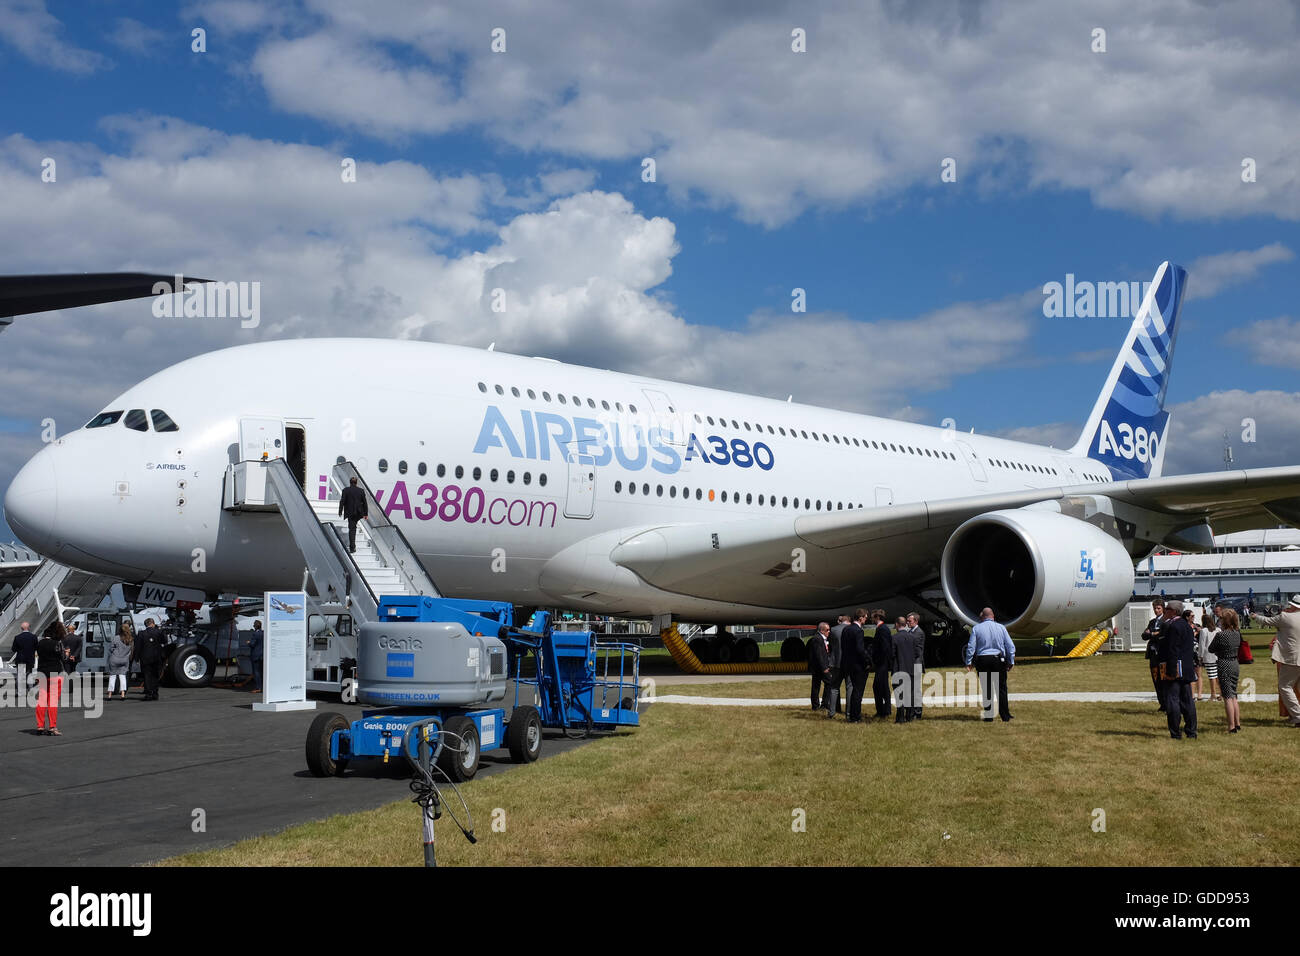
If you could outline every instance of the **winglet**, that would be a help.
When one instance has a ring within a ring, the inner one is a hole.
[[[1115,479],[1158,477],[1163,464],[1169,414],[1163,407],[1168,386],[1180,311],[1187,275],[1184,269],[1168,260],[1159,266],[1080,438],[1070,453],[1091,458],[1105,465]]]

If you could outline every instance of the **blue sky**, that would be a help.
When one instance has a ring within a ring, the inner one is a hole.
[[[1241,4],[1232,18],[1189,3],[1087,3],[1065,14],[1028,5],[764,5],[756,12],[707,11],[675,1],[588,13],[527,2],[455,6],[314,2],[67,3],[0,0],[0,159],[2,272],[156,269],[264,282],[260,328],[159,326],[138,302],[20,319],[0,337],[10,398],[0,420],[0,487],[36,449],[43,417],[77,425],[145,374],[201,351],[258,338],[329,334],[403,336],[482,345],[829,405],[1058,443],[1074,439],[1125,333],[1125,318],[1044,318],[1041,287],[1070,273],[1092,281],[1146,281],[1165,257],[1192,269],[1168,400],[1175,409],[1168,470],[1218,468],[1222,431],[1256,417],[1260,442],[1234,450],[1241,465],[1295,464],[1300,448],[1295,303],[1300,292],[1300,170],[1296,8],[1282,3]],[[521,305],[503,320],[484,312],[484,295],[504,275]],[[341,157],[357,159],[361,177],[350,189],[336,175]],[[58,182],[40,182],[41,158],[57,159]],[[792,288],[806,289],[808,312],[790,313]],[[939,181],[944,157],[957,159],[957,182]],[[807,30],[807,53],[791,51],[791,29]],[[643,157],[657,160],[657,182],[641,181]],[[1241,182],[1242,158],[1257,162],[1257,182]],[[493,28],[506,29],[507,51],[490,51]],[[206,52],[191,51],[193,28],[206,30]],[[1107,51],[1093,51],[1096,27],[1107,29]]]

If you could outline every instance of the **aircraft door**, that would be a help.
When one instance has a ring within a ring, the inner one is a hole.
[[[988,480],[986,471],[971,446],[965,442],[957,441],[955,443],[959,448],[963,457],[966,461],[974,479],[981,482],[985,482]]]
[[[284,422],[280,419],[264,418],[242,418],[240,422],[240,461],[258,461],[285,457],[286,446]]]
[[[891,488],[882,486],[875,486],[875,503],[877,507],[890,506],[893,504],[893,494]]]
[[[642,392],[646,397],[650,405],[650,428],[660,428],[663,442],[670,445],[684,446],[688,440],[689,433],[685,413],[676,407],[669,396],[660,390],[643,387]]]
[[[564,513],[566,517],[588,519],[592,517],[594,509],[596,467],[593,456],[570,453],[567,458],[568,468],[568,481]]]

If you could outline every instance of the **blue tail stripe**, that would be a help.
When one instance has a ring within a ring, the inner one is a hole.
[[[1187,272],[1171,262],[1162,268],[1159,280],[1124,350],[1117,359],[1109,392],[1099,398],[1100,416],[1091,435],[1085,437],[1089,457],[1105,465],[1116,479],[1144,478],[1150,475],[1169,417],[1163,406],[1171,369],[1176,330]]]

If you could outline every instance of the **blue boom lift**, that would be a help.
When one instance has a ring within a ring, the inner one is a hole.
[[[363,624],[359,634],[356,695],[359,702],[384,706],[350,722],[339,713],[322,713],[313,721],[306,742],[307,765],[315,776],[342,775],[351,761],[405,757],[417,774],[436,765],[453,784],[474,777],[482,751],[507,747],[514,762],[532,762],[540,753],[543,728],[560,729],[567,735],[638,725],[639,648],[634,644],[597,642],[594,632],[556,632],[548,612],[537,611],[528,630],[514,627],[512,604],[406,595],[380,598],[378,622]],[[504,702],[509,677],[516,683],[510,718],[497,702]],[[535,687],[536,705],[519,702],[522,689]],[[535,667],[530,675],[524,666],[530,650]]]

